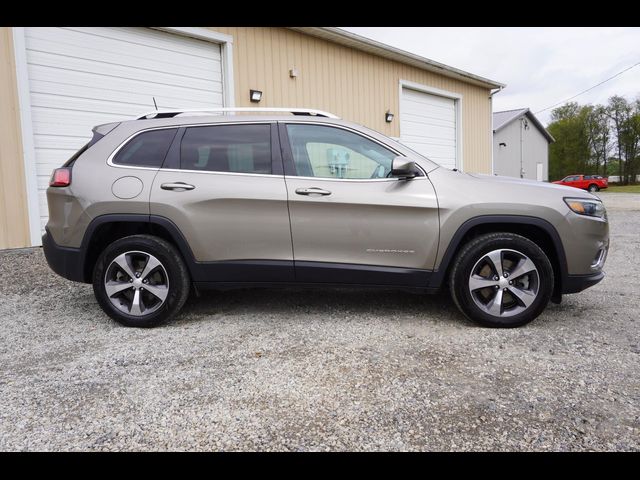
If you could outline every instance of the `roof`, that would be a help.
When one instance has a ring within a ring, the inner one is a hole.
[[[340,44],[423,69],[490,89],[503,88],[507,85],[443,64],[382,43],[335,27],[288,27],[294,30],[321,38]]]
[[[518,109],[495,112],[493,114],[493,132],[495,133],[514,121],[525,116],[532,122],[545,137],[549,143],[555,142],[555,140],[551,134],[547,131],[541,123],[530,110],[529,108]]]

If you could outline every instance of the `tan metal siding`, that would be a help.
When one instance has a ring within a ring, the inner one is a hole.
[[[399,80],[405,80],[462,94],[463,162],[465,171],[491,173],[491,139],[487,133],[491,128],[489,90],[457,80],[294,31],[277,27],[210,27],[214,30],[233,36],[234,50],[234,75],[237,106],[253,106],[249,100],[249,88],[264,91],[260,107],[278,107],[283,106],[316,108],[326,110],[394,137],[399,137]],[[384,114],[388,109],[397,116],[391,124],[384,122]],[[295,66],[299,72],[298,78],[289,78],[289,70]]]
[[[22,146],[14,53],[11,27],[0,27],[0,126],[0,192],[0,249],[30,246],[30,241]]]

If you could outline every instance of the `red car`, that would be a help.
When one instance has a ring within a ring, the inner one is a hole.
[[[598,175],[570,175],[561,180],[552,182],[552,183],[564,185],[587,190],[590,192],[596,192],[602,189],[608,188],[608,179]]]

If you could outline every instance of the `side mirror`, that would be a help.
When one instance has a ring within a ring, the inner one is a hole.
[[[417,168],[414,161],[410,160],[406,157],[398,156],[393,159],[392,164],[391,175],[402,178],[409,179],[413,178],[417,176]]]

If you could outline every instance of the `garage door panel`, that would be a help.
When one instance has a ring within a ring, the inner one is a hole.
[[[455,112],[452,114],[429,110],[425,111],[424,109],[420,110],[416,107],[412,105],[411,108],[402,111],[402,115],[406,115],[406,121],[423,122],[428,122],[430,121],[440,125],[449,125],[455,128],[456,120]]]
[[[145,98],[139,97],[140,102],[135,103],[131,102],[102,100],[79,98],[55,95],[32,93],[32,105],[34,108],[51,109],[61,108],[63,105],[65,110],[81,112],[92,112],[102,114],[110,114],[120,116],[120,120],[130,116],[131,111],[142,112],[155,109],[154,108],[152,95],[147,95]],[[160,108],[170,108],[171,106],[183,108],[202,106],[203,102],[198,102],[183,100],[172,100],[165,97],[158,97],[155,101],[160,101]],[[215,95],[214,100],[222,101],[221,95]]]
[[[457,111],[454,99],[407,88],[403,88],[401,95],[400,122],[400,137],[402,142],[433,161],[445,167],[452,168],[456,167],[457,153]]]
[[[450,140],[455,142],[455,128],[449,127],[444,127],[436,125],[428,125],[428,126],[413,124],[406,125],[403,135],[415,136],[419,136],[427,139],[434,138]]]
[[[104,123],[123,121],[123,114],[109,114],[101,112],[86,112],[55,108],[32,107],[32,121],[35,134],[43,133],[57,135],[65,135],[67,131],[73,136],[92,135],[91,130],[93,126]],[[124,118],[130,118],[130,115]]]
[[[449,105],[435,104],[431,102],[421,102],[415,101],[411,99],[406,99],[406,106],[409,111],[422,112],[428,112],[433,115],[436,115],[442,117],[450,117],[455,111],[454,106],[449,103]],[[451,99],[445,99],[449,102],[451,102]]]
[[[168,34],[157,30],[149,29],[142,29],[134,27],[63,27],[64,30],[85,34],[88,41],[94,41],[100,38],[115,40],[121,45],[127,46],[132,44],[137,45],[146,45],[161,49],[165,51],[192,56],[200,56],[206,59],[213,58],[220,61],[221,55],[220,51],[211,48],[212,44],[184,36],[180,36],[179,42],[175,42],[175,35]]]
[[[447,145],[439,145],[429,144],[430,153],[429,158],[433,159],[438,158],[446,158],[455,160],[455,157],[452,157],[450,153],[451,151],[451,146]],[[409,142],[415,146],[421,147],[425,145],[423,142]]]
[[[205,63],[201,57],[190,57],[189,65],[180,65],[180,57],[176,58],[170,55],[157,56],[158,49],[141,49],[132,45],[127,48],[127,55],[123,57],[122,52],[115,51],[111,52],[99,48],[91,43],[86,45],[27,38],[27,47],[34,52],[41,54],[41,64],[51,64],[50,62],[61,62],[64,58],[67,62],[88,61],[93,61],[99,64],[104,63],[123,66],[161,73],[166,72],[175,72],[177,68],[182,76],[198,78],[207,78],[210,71],[220,71],[220,61],[211,60]]]
[[[106,101],[148,105],[152,100],[153,95],[159,101],[174,103],[189,102],[203,105],[211,102],[211,93],[215,91],[216,97],[213,102],[218,104],[222,99],[222,85],[216,85],[209,91],[170,87],[154,83],[152,96],[150,93],[148,84],[141,83],[137,91],[127,82],[123,81],[118,85],[114,82],[110,84],[108,88],[100,88],[95,86],[85,85],[89,82],[87,78],[84,85],[79,85],[79,81],[75,83],[64,83],[36,80],[32,82],[32,94],[52,95],[73,98],[95,99],[99,98]],[[113,88],[120,85],[120,91]]]
[[[155,71],[141,67],[116,65],[87,59],[79,59],[71,57],[51,54],[45,52],[33,51],[30,56],[30,65],[36,65],[61,70],[79,71],[96,75],[96,80],[108,84],[109,79],[116,78],[141,82],[164,84],[179,87],[184,86],[208,91],[215,82],[208,80],[179,74],[166,71]],[[66,72],[57,72],[66,76]],[[32,74],[29,67],[29,73],[30,79]]]
[[[455,146],[455,140],[452,140],[435,137],[427,137],[419,135],[408,135],[402,138],[406,141],[416,144],[432,145],[437,146],[441,146],[446,147],[450,149]]]
[[[42,165],[48,169],[49,167],[58,168],[61,164],[65,162],[81,147],[91,139],[89,137],[84,139],[78,138],[75,139],[75,145],[71,146],[71,148],[64,149],[60,148],[39,148],[36,152],[36,161],[37,159],[36,171]],[[46,173],[46,169],[44,171],[40,173]]]
[[[94,44],[103,48],[127,50],[133,46],[137,46],[154,48],[178,55],[186,55],[201,58],[205,61],[211,59],[220,60],[221,54],[219,50],[213,50],[210,43],[183,36],[176,42],[176,35],[149,29],[142,29],[138,27],[40,27],[36,28],[29,28],[26,32],[26,37],[50,41],[64,42],[71,38],[71,43]]]
[[[52,170],[63,164],[92,137],[92,127],[103,123],[118,122],[153,109],[153,96],[161,108],[191,108],[223,106],[223,84],[220,46],[212,43],[149,29],[132,27],[118,28],[101,27],[43,28],[26,27],[25,34],[33,135],[41,225],[45,226],[47,219],[46,190]]]
[[[34,145],[36,149],[62,150],[69,151],[76,151],[77,149],[78,142],[81,142],[87,138],[87,134],[80,136],[70,136],[67,132],[63,135],[34,135]]]
[[[405,133],[409,134],[418,133],[427,137],[445,137],[455,139],[456,137],[456,127],[455,123],[451,124],[450,122],[445,123],[434,120],[431,120],[426,117],[421,120],[410,119],[410,118],[404,120],[403,124]]]
[[[450,110],[454,109],[450,98],[439,96],[404,88],[403,93],[404,98],[409,101],[410,104],[415,104],[438,108],[445,110]]]

